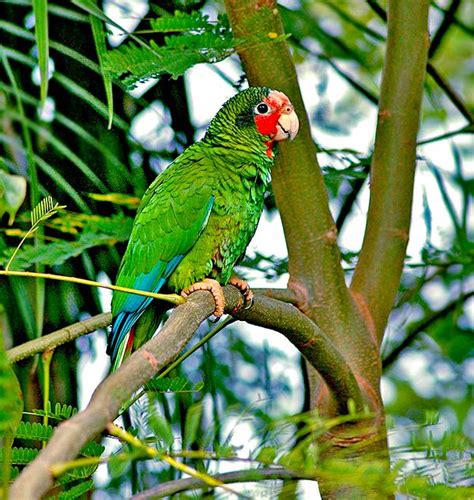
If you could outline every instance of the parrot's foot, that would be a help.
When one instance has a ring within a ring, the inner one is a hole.
[[[254,294],[245,280],[239,278],[234,276],[229,280],[229,284],[235,286],[242,293],[244,301],[243,306],[243,311],[251,308],[254,302]],[[234,313],[238,312],[242,308],[238,305],[233,312]]]
[[[220,318],[224,314],[225,301],[224,294],[221,285],[217,281],[213,279],[205,278],[204,280],[195,283],[190,286],[182,291],[181,295],[186,298],[187,297],[194,292],[201,290],[205,290],[210,292],[213,296],[215,303],[215,309],[213,314],[216,318]]]

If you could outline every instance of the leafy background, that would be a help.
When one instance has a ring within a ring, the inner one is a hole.
[[[3,267],[30,226],[30,211],[46,194],[67,208],[52,217],[24,244],[11,269],[34,269],[113,282],[140,197],[155,175],[202,134],[205,126],[224,100],[246,84],[235,50],[235,44],[273,43],[273,37],[257,33],[252,40],[234,40],[221,3],[209,1],[104,2],[99,9],[94,2],[78,0],[68,5],[48,2],[49,60],[35,38],[35,16],[30,1],[3,1],[0,25],[0,102],[2,129],[0,136],[0,262]],[[432,2],[430,64],[434,68],[426,79],[411,239],[400,291],[383,349],[385,369],[383,391],[389,420],[392,461],[397,467],[400,489],[406,476],[418,473],[404,485],[414,491],[428,487],[423,477],[435,483],[459,487],[472,485],[471,447],[474,412],[472,401],[474,377],[472,298],[473,245],[470,236],[472,177],[472,126],[473,84],[470,68],[473,4],[467,0]],[[308,423],[288,420],[289,416],[307,409],[304,367],[297,353],[276,335],[245,326],[231,326],[173,372],[189,385],[162,388],[147,402],[139,401],[131,413],[131,424],[141,438],[154,434],[165,449],[177,440],[192,450],[212,449],[220,456],[289,455],[294,448],[293,430]],[[386,29],[382,1],[282,1],[281,10],[311,118],[349,277],[359,251],[368,198],[368,176]],[[108,294],[71,284],[1,277],[0,284],[0,322],[6,349],[110,308]],[[14,369],[21,386],[26,411],[43,408],[44,389],[49,385],[52,408],[37,415],[54,420],[64,418],[54,405],[81,406],[105,369],[104,332],[98,332],[55,350],[48,384],[44,359],[14,364]],[[269,192],[264,219],[241,272],[255,285],[287,283],[287,256],[273,198]],[[99,469],[97,495],[119,495],[179,476],[176,469],[146,462],[133,462],[113,460]],[[68,478],[78,496],[94,485],[88,479],[90,473]],[[47,70],[51,76],[42,107],[39,74]],[[19,467],[29,460],[28,451],[18,451],[11,461]],[[22,430],[34,443],[48,437],[43,431]],[[213,461],[192,461],[201,470],[217,470]],[[45,17],[35,1],[37,27]],[[203,325],[199,334],[203,336],[213,325]],[[19,440],[17,449],[32,445]],[[109,452],[119,446],[105,442]],[[100,455],[101,448],[84,453]]]

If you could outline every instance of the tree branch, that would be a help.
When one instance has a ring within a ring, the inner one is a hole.
[[[416,155],[416,143],[428,48],[428,0],[406,1],[389,0],[388,34],[375,145],[371,169],[371,195],[363,244],[351,287],[356,296],[363,300],[373,318],[377,337],[380,342],[398,290],[409,234]]]
[[[339,414],[347,414],[347,399],[352,399],[355,403],[357,410],[362,410],[363,402],[359,386],[351,370],[350,365],[342,356],[333,344],[319,328],[316,324],[292,305],[283,303],[269,297],[257,297],[252,308],[248,310],[243,310],[236,314],[236,317],[249,323],[278,331],[288,338],[318,372],[326,383],[333,397]]]
[[[49,334],[22,344],[11,349],[6,352],[8,360],[12,363],[22,360],[34,355],[59,346],[63,344],[71,341],[79,337],[110,325],[112,316],[111,313],[103,313],[85,320],[68,326]]]
[[[6,352],[8,360],[12,363],[14,363],[69,342],[79,337],[93,332],[101,328],[109,326],[112,318],[111,313],[103,313],[88,319],[65,327],[52,333],[27,342],[12,348]],[[297,301],[296,295],[293,291],[288,289],[257,288],[252,290],[258,294],[264,295],[280,301],[296,305]]]
[[[286,288],[251,288],[257,294],[263,295],[267,297],[297,306],[298,302],[298,298],[296,294],[293,290]]]
[[[443,78],[431,62],[427,62],[427,72],[445,93],[452,103],[471,125],[473,122],[473,116],[464,103],[447,81]],[[368,4],[372,9],[383,21],[387,22],[387,14],[383,8],[378,4],[376,0],[366,0]]]
[[[131,356],[121,367],[102,382],[95,391],[86,409],[57,427],[49,443],[36,459],[23,470],[11,489],[11,498],[40,498],[53,484],[53,476],[50,469],[51,465],[74,459],[86,443],[104,430],[107,424],[116,418],[120,409],[132,395],[160,370],[174,360],[189,341],[202,321],[212,314],[215,305],[210,293],[196,292],[182,305],[177,307],[159,333]],[[323,363],[322,374],[340,406],[347,405],[347,398],[351,398],[359,405],[361,399],[359,389],[348,364],[315,325],[293,306],[267,297],[257,295],[253,307],[236,315],[240,319],[262,326],[277,327],[298,347],[302,350],[312,363]],[[234,311],[242,302],[242,297],[235,287],[229,286],[224,288],[227,312]]]
[[[283,467],[270,467],[266,468],[243,470],[212,475],[213,477],[223,483],[227,484],[241,482],[255,482],[259,481],[280,479],[284,480],[293,479],[301,479],[314,480],[314,477],[306,477],[295,473]],[[152,498],[159,498],[172,495],[184,491],[188,491],[207,487],[204,482],[193,478],[186,478],[163,483],[153,488],[144,491],[131,497],[130,500],[144,500]]]
[[[474,291],[471,291],[451,302],[441,309],[432,313],[432,314],[418,322],[409,328],[405,337],[398,346],[395,347],[383,360],[383,369],[385,370],[397,360],[401,352],[412,344],[419,334],[427,329],[431,325],[440,319],[446,316],[455,309],[458,305],[467,301],[474,295]]]

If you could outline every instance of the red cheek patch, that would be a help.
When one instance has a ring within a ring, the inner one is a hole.
[[[259,115],[255,116],[255,121],[258,131],[263,135],[274,136],[277,132],[277,124],[280,117],[280,113],[275,112],[269,115]]]

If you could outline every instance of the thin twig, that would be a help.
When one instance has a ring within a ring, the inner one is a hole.
[[[474,294],[473,290],[451,302],[442,309],[433,313],[416,324],[409,329],[405,337],[400,344],[393,349],[383,360],[383,369],[385,370],[397,360],[402,351],[411,345],[422,332],[426,331],[427,328],[440,319],[444,318],[461,304],[462,304],[469,300]]]
[[[474,118],[462,99],[452,87],[449,83],[439,72],[433,65],[430,61],[427,65],[427,70],[428,74],[432,77],[435,82],[446,95],[452,103],[470,124],[474,123]]]
[[[112,317],[110,313],[103,313],[88,319],[68,326],[49,334],[22,344],[11,349],[6,352],[8,358],[10,363],[14,363],[50,349],[55,348],[63,344],[71,341],[79,337],[93,332],[101,328],[107,327],[111,322]]]
[[[305,476],[291,471],[283,467],[268,467],[266,468],[252,469],[216,474],[213,477],[223,483],[256,482],[268,480],[287,479],[298,479],[315,480],[314,477]],[[163,483],[155,487],[132,496],[130,500],[144,500],[154,498],[160,498],[172,495],[180,492],[200,489],[206,486],[202,481],[194,478],[186,478]]]
[[[434,56],[445,36],[452,24],[455,20],[455,15],[457,11],[461,4],[461,0],[452,0],[452,1],[447,10],[444,11],[444,16],[442,21],[432,39],[428,53],[428,58],[430,59]]]
[[[116,437],[130,445],[138,451],[142,452],[147,457],[156,459],[167,463],[171,466],[182,472],[191,476],[210,487],[221,487],[230,492],[240,496],[239,494],[223,483],[206,473],[197,470],[177,460],[173,457],[161,451],[151,447],[130,433],[110,422],[106,427],[109,434]]]
[[[95,287],[103,288],[126,293],[130,293],[166,301],[176,305],[184,303],[185,299],[179,295],[173,294],[163,294],[129,288],[98,282],[91,280],[62,275],[24,271],[18,271],[2,270],[0,272],[0,276],[30,277],[35,278],[42,278],[79,284]]]
[[[453,131],[447,132],[443,134],[429,138],[418,141],[417,144],[418,146],[427,144],[443,140],[462,134],[474,134],[474,125],[470,124]]]

